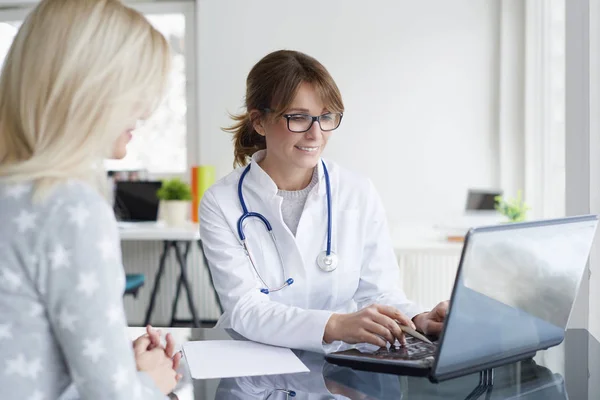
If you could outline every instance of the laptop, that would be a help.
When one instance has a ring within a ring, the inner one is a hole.
[[[376,349],[371,345],[327,354],[325,359],[330,363],[357,369],[412,376],[428,377],[431,382],[438,382],[530,358],[537,352],[557,345],[562,342],[588,259],[598,224],[598,215],[586,215],[549,220],[506,224],[470,229],[466,236],[443,330],[438,338],[432,338],[432,345],[407,336],[407,346],[398,348],[394,346]]]
[[[162,185],[162,181],[117,181],[115,185],[115,193],[114,210],[117,220],[125,222],[153,222],[157,221],[159,206],[159,200],[157,196],[157,192]]]
[[[468,191],[465,209],[466,213],[473,212],[488,212],[495,213],[497,212],[495,208],[496,204],[496,197],[504,194],[501,190],[494,191],[490,190],[469,189]]]

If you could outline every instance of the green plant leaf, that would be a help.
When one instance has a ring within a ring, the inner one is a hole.
[[[520,222],[525,220],[527,212],[530,208],[525,204],[522,198],[522,191],[518,190],[516,198],[506,200],[501,196],[495,196],[496,203],[495,207],[500,213],[508,218],[512,222]]]
[[[174,179],[163,180],[161,188],[157,192],[157,197],[161,200],[167,201],[169,200],[192,201],[192,195],[190,185],[178,178],[172,178]]]

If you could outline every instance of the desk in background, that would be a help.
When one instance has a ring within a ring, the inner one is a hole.
[[[296,352],[304,364],[310,369],[310,373],[204,380],[192,379],[183,358],[179,371],[183,376],[172,397],[180,400],[209,399],[286,399],[285,393],[276,390],[281,389],[296,391],[298,398],[305,398],[309,392],[312,398],[333,398],[332,393],[339,394],[338,398],[361,399],[466,399],[479,384],[479,373],[457,378],[437,384],[432,384],[425,378],[408,377],[352,370],[327,363],[321,354],[306,352]],[[568,330],[565,341],[560,345],[538,353],[534,359],[506,365],[494,369],[494,385],[487,398],[484,393],[479,399],[526,399],[530,400],[585,399],[600,399],[600,345],[598,341],[585,330]],[[226,340],[231,338],[225,331],[219,329],[175,328],[162,329],[163,334],[172,333],[180,349],[182,342],[201,340]],[[128,328],[131,340],[145,333],[144,328]]]
[[[168,227],[159,222],[121,223],[119,225],[119,230],[121,241],[137,242],[144,241],[162,242],[162,250],[158,258],[153,287],[145,313],[144,326],[152,322],[151,318],[156,303],[161,281],[164,275],[168,257],[170,252],[174,254],[179,273],[175,287],[175,292],[171,310],[171,314],[169,326],[173,326],[180,323],[190,323],[198,328],[200,321],[195,301],[199,296],[193,291],[189,277],[188,258],[192,244],[196,243],[197,249],[201,255],[203,262],[192,265],[201,268],[200,264],[204,264],[210,281],[210,272],[203,253],[202,244],[197,223],[181,227]],[[186,292],[188,305],[191,316],[191,320],[177,319],[176,316],[179,299],[182,289]],[[220,306],[217,297],[216,302]]]

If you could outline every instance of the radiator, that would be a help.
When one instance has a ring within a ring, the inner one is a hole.
[[[400,270],[400,282],[408,298],[427,308],[431,308],[441,301],[449,299],[460,257],[460,249],[410,249],[396,251]],[[155,275],[158,269],[159,259],[163,246],[162,242],[140,241],[123,241],[122,245],[123,261],[126,273],[143,273],[146,277],[146,282],[136,298],[126,295],[124,301],[129,326],[139,326],[143,324],[147,307],[149,303]],[[199,319],[204,320],[217,320],[220,313],[208,274],[197,246],[192,245],[188,258],[188,275]],[[171,250],[161,282],[151,321],[154,326],[167,326],[170,322],[172,302],[174,298],[179,269]],[[191,319],[191,314],[183,290],[178,303],[177,319]]]
[[[449,300],[454,282],[460,258],[461,249],[457,248],[441,249],[417,249],[397,250],[396,253],[400,269],[401,277],[401,284],[408,298],[416,302],[426,308],[430,309],[443,300]]]
[[[132,326],[139,326],[143,324],[147,307],[150,301],[150,296],[154,283],[154,278],[159,266],[159,260],[163,247],[162,242],[142,241],[123,241],[122,246],[123,262],[126,273],[143,273],[146,277],[145,285],[139,290],[137,298],[125,296],[124,301],[128,324]],[[188,255],[188,279],[192,288],[192,292],[199,319],[206,320],[217,320],[220,313],[208,274],[197,245],[193,244]],[[171,250],[167,259],[165,269],[161,281],[150,324],[157,326],[167,326],[170,322],[172,302],[175,296],[177,279],[179,275],[179,267],[175,259],[175,253]],[[178,304],[177,319],[192,319],[185,294],[182,289]]]

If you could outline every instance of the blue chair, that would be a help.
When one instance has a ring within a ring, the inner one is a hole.
[[[140,288],[144,285],[145,281],[145,275],[141,274],[126,274],[126,282],[125,295],[133,295],[134,299],[136,297]]]

